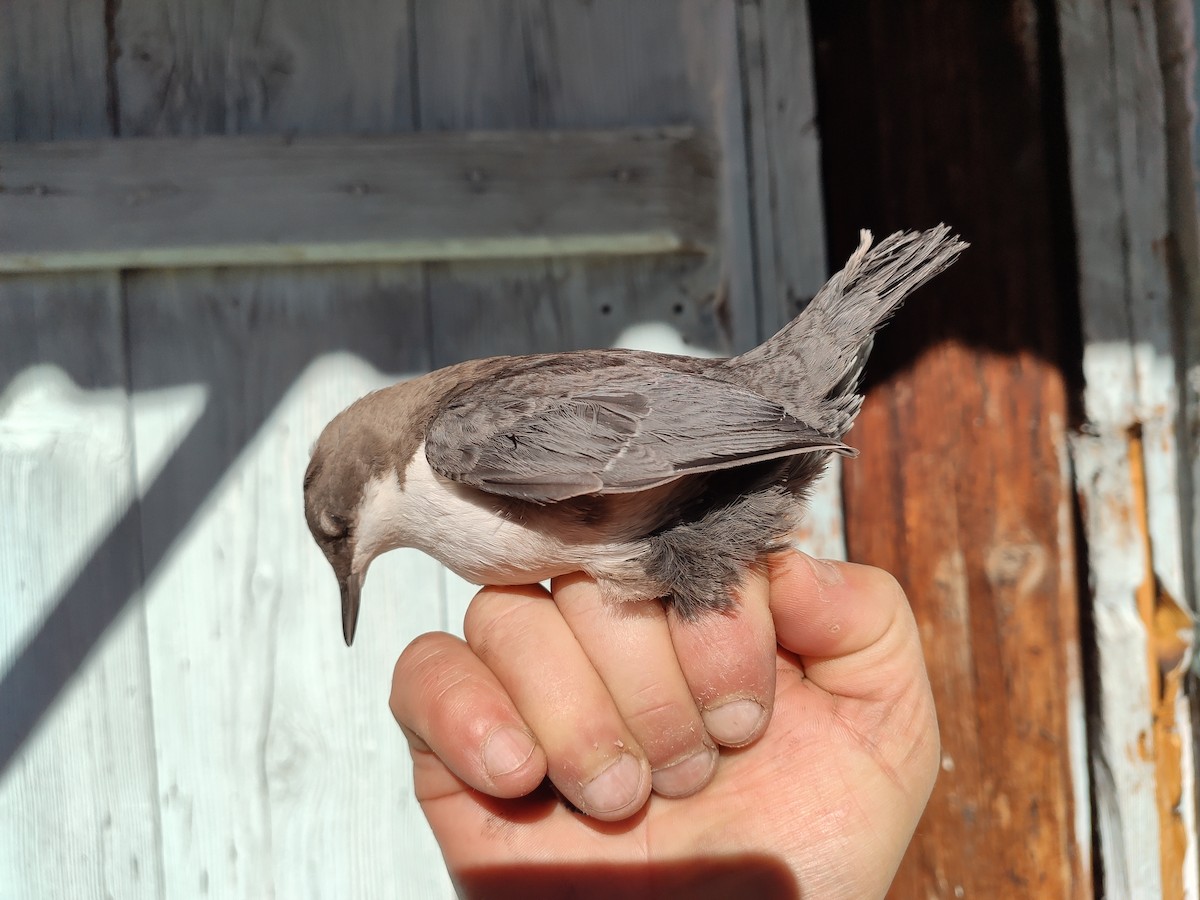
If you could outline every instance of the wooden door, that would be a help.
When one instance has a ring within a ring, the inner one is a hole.
[[[742,8],[729,0],[606,3],[456,2],[240,3],[64,0],[0,12],[0,53],[20,64],[0,67],[0,137],[13,141],[0,165],[31,189],[7,201],[114,204],[36,219],[75,227],[58,250],[0,253],[0,268],[47,267],[51,272],[0,276],[0,520],[15,542],[0,555],[0,635],[0,884],[22,896],[450,896],[438,853],[413,798],[406,748],[384,705],[392,665],[404,643],[427,629],[458,628],[469,589],[416,553],[394,553],[375,564],[360,639],[349,653],[339,639],[334,585],[304,530],[299,485],[309,446],[326,420],[357,395],[386,382],[473,355],[626,344],[708,354],[751,345],[821,283],[824,261],[805,19],[780,2]],[[310,180],[323,168],[300,158],[311,150],[329,162],[332,202],[372,203],[373,181],[359,172],[355,144],[413,131],[452,141],[471,130],[663,128],[692,128],[709,146],[708,245],[643,255],[557,256],[423,263],[360,240],[343,260],[271,190],[233,198],[221,179],[294,169]],[[40,148],[30,141],[105,140]]]

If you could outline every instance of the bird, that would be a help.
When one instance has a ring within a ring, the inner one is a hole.
[[[344,641],[351,645],[356,632],[363,582],[372,559],[395,548],[421,549],[466,580],[482,585],[532,584],[575,571],[591,575],[608,603],[660,598],[687,621],[732,608],[747,572],[789,544],[812,486],[834,454],[857,455],[843,440],[862,405],[861,380],[875,334],[910,292],[951,264],[967,244],[941,225],[925,231],[896,232],[874,245],[870,231],[861,231],[858,248],[795,318],[765,342],[733,358],[701,358],[627,349],[595,349],[467,360],[366,394],[331,419],[315,443],[303,481],[305,521],[339,583]]]

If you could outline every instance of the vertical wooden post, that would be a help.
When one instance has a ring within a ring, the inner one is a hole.
[[[1092,742],[1097,828],[1104,865],[1102,889],[1107,896],[1166,898],[1195,897],[1197,885],[1190,712],[1182,689],[1192,642],[1184,516],[1190,464],[1180,445],[1180,399],[1184,391],[1181,331],[1188,321],[1188,268],[1195,272],[1195,204],[1190,154],[1174,123],[1186,118],[1186,98],[1168,92],[1182,90],[1182,73],[1169,70],[1191,44],[1190,26],[1182,39],[1168,3],[1057,0],[1076,231],[1082,321],[1085,425],[1072,443],[1087,542],[1094,611],[1089,639],[1095,645],[1094,702],[1098,723]]]
[[[849,557],[893,570],[908,591],[921,627],[943,733],[943,773],[893,888],[894,897],[1092,897],[1089,795],[1079,637],[1078,584],[1067,445],[1077,354],[1070,225],[1053,51],[1052,12],[1031,0],[986,4],[820,0],[812,5],[831,259],[845,256],[860,225],[878,232],[950,222],[973,246],[951,272],[922,290],[880,339],[871,369],[875,382],[851,439],[864,455],[846,468],[845,499]]]

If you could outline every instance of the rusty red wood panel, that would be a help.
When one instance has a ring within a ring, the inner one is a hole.
[[[945,757],[939,783],[892,890],[894,897],[1093,896],[1075,529],[1066,447],[1078,384],[1078,319],[1054,21],[1045,4],[1016,0],[993,4],[816,0],[813,19],[831,261],[844,257],[862,225],[881,233],[947,221],[974,244],[955,268],[922,290],[881,338],[874,357],[869,399],[850,439],[863,454],[844,471],[849,558],[888,568],[904,583],[918,617],[939,711]]]

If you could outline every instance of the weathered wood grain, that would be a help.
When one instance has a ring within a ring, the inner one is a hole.
[[[37,3],[0,3],[0,84],[0,141],[39,141],[76,138],[95,138],[111,135],[110,109],[106,89],[107,58],[103,0],[47,0]],[[56,27],[48,34],[48,23]]]
[[[1069,272],[1058,267],[1070,253],[1070,206],[1054,185],[1062,167],[1043,103],[1054,92],[1040,80],[1054,61],[1039,38],[1049,25],[1031,3],[976,4],[845,2],[811,3],[831,262],[849,252],[858,226],[881,233],[947,221],[973,244],[954,268],[923,288],[879,336],[868,374],[872,389],[852,436],[864,454],[843,468],[850,558],[882,566],[897,575],[909,594],[920,628],[941,725],[943,771],[891,891],[891,897],[1092,897],[1089,791],[1067,438],[1073,321]]]
[[[742,119],[725,121],[722,102],[740,105],[734,8],[726,3],[543,3],[520,1],[417,3],[419,118],[423,127],[442,129],[693,125],[711,138],[718,163],[719,205],[721,232],[717,247],[720,261],[739,260],[725,278],[713,258],[556,262],[549,283],[587,284],[591,324],[578,332],[582,347],[609,344],[624,327],[616,311],[631,281],[644,299],[638,318],[677,323],[692,343],[721,351],[757,341]],[[434,303],[454,302],[443,296]],[[434,54],[421,47],[438,47]]]
[[[1180,732],[1190,732],[1189,713],[1177,685],[1192,644],[1185,577],[1178,475],[1183,467],[1178,445],[1177,322],[1168,276],[1167,128],[1154,3],[1090,3],[1058,2],[1083,322],[1086,428],[1073,443],[1088,544],[1094,610],[1100,726],[1093,743],[1097,810],[1107,893],[1133,897],[1184,897],[1184,882],[1196,882],[1186,860],[1195,856],[1195,833],[1188,830],[1184,809],[1195,801],[1183,795]]]
[[[1157,0],[1158,59],[1162,68],[1166,131],[1168,231],[1167,263],[1180,357],[1177,373],[1179,396],[1179,449],[1183,463],[1179,468],[1179,498],[1183,532],[1183,572],[1186,601],[1194,616],[1197,608],[1197,561],[1200,557],[1200,407],[1200,207],[1196,163],[1200,156],[1200,137],[1197,133],[1197,25],[1196,8],[1189,0]],[[1200,826],[1197,821],[1197,745],[1195,731],[1200,702],[1195,689],[1196,656],[1193,646],[1191,664],[1174,678],[1176,707],[1185,707],[1175,717],[1177,726],[1171,740],[1178,746],[1180,817],[1184,833],[1189,836],[1181,868],[1186,896],[1200,896]],[[1160,806],[1171,799],[1160,782]],[[1179,725],[1191,724],[1191,735]]]
[[[262,134],[345,135],[390,134],[412,121],[410,3],[391,0],[359,0],[338,4],[292,0],[286,3],[257,1],[229,3],[147,2],[139,1],[114,5],[115,56],[111,68],[118,92],[119,134],[174,136],[228,134]]]
[[[762,0],[741,4],[742,50],[750,139],[758,278],[762,302],[762,326],[765,333],[772,333],[796,315],[824,283],[826,274],[825,218],[822,207],[820,156],[808,3],[789,0]]]
[[[1197,114],[1197,81],[1200,77],[1196,30],[1200,22],[1190,0],[1157,0],[1159,60],[1162,67],[1166,133],[1169,240],[1167,260],[1173,303],[1177,311],[1183,370],[1179,386],[1181,394],[1181,447],[1190,464],[1181,468],[1181,499],[1185,530],[1184,576],[1193,609],[1197,601],[1196,560],[1200,558],[1200,533],[1196,492],[1200,484],[1200,449],[1196,446],[1200,431],[1200,302],[1195,302],[1200,295],[1200,185],[1197,180],[1200,169],[1200,137]]]
[[[693,124],[712,137],[720,159],[720,272],[709,255],[432,266],[423,271],[391,266],[281,270],[187,270],[23,279],[22,285],[66,285],[60,298],[35,300],[56,319],[12,330],[14,344],[37,359],[53,357],[35,338],[58,328],[58,312],[73,301],[70,319],[93,340],[65,330],[62,366],[84,387],[91,387],[90,355],[129,342],[121,383],[135,386],[125,417],[125,476],[88,490],[83,499],[104,508],[116,495],[146,498],[122,515],[25,650],[63,649],[40,691],[53,698],[95,641],[95,621],[76,617],[94,594],[97,612],[116,617],[147,574],[148,625],[138,604],[113,629],[122,636],[136,619],[139,665],[100,654],[105,680],[80,719],[53,718],[5,776],[23,820],[36,825],[4,848],[22,895],[379,896],[450,896],[439,856],[412,801],[406,754],[383,703],[391,660],[413,633],[461,617],[436,566],[398,553],[375,563],[363,618],[392,635],[347,655],[319,618],[335,614],[329,576],[299,523],[297,482],[311,439],[336,407],[392,375],[498,347],[624,344],[705,352],[749,346],[760,338],[738,9],[733,2],[496,4],[494,8],[359,0],[343,4],[129,0],[111,4],[60,1],[0,8],[0,42],[19,59],[20,90],[0,97],[13,140],[289,133],[300,147],[313,135],[384,135],[417,127],[436,131],[443,108],[453,127],[623,128]],[[32,806],[69,784],[80,746],[105,770],[83,775],[69,824],[29,816]],[[22,650],[0,691],[32,686],[48,671]],[[444,23],[417,41],[411,10]],[[124,206],[96,229],[109,232],[130,215]],[[147,710],[151,694],[158,740],[152,757]],[[72,705],[92,676],[86,673],[64,695]],[[14,775],[37,751],[37,778]],[[64,855],[92,841],[86,859],[63,863]],[[204,217],[182,209],[175,224],[193,225]],[[406,606],[380,604],[402,586]],[[92,313],[117,322],[115,340]],[[518,83],[491,91],[494,76]],[[494,112],[498,96],[512,109]]]
[[[143,611],[126,590],[109,591],[110,584],[136,588],[142,576],[136,530],[113,527],[136,518],[133,445],[129,425],[120,286],[115,272],[53,277],[0,277],[0,530],[6,542],[0,557],[0,897],[157,896],[162,889]],[[50,0],[40,4],[0,4],[0,141],[99,138],[110,134],[105,74],[104,4],[98,0]]]
[[[167,893],[247,896],[335,891],[364,897],[383,884],[417,897],[440,882],[438,870],[429,866],[409,777],[404,742],[384,705],[391,668],[403,642],[440,624],[440,600],[421,586],[438,583],[436,562],[400,553],[372,573],[361,639],[352,654],[338,640],[336,587],[305,527],[299,487],[310,445],[324,423],[352,399],[403,374],[428,368],[427,353],[408,333],[424,334],[423,299],[415,271],[356,268],[313,269],[301,280],[286,272],[140,274],[128,277],[134,391],[175,380],[207,386],[205,412],[163,476],[172,490],[147,492],[143,507],[147,557],[163,560],[147,588],[147,618],[157,731]],[[139,447],[153,438],[139,430]]]
[[[0,897],[147,896],[161,890],[153,749],[143,615],[139,604],[111,609],[100,591],[91,591],[80,604],[63,595],[136,498],[120,304],[115,278],[61,276],[0,279],[0,530],[7,538],[0,562],[0,723],[5,748],[16,753],[0,769]],[[105,565],[91,567],[92,576],[120,584],[138,581],[141,565],[136,541],[123,541],[110,552]],[[34,734],[22,733],[42,719]]]
[[[303,525],[298,478],[319,430],[338,407],[393,376],[429,367],[421,271],[387,264],[354,267],[164,271],[128,277],[136,387],[193,381],[210,385],[205,414],[147,495],[144,541],[161,560],[147,588],[151,662],[163,790],[163,854],[169,895],[196,896],[206,878],[211,896],[447,897],[453,895],[439,853],[413,798],[409,758],[386,706],[391,665],[408,639],[443,623],[441,574],[434,564],[397,553],[373,565],[359,641],[349,653],[337,638],[335,585]],[[116,11],[117,74],[123,135],[214,135],[268,132],[386,134],[411,128],[409,4],[364,0],[341,4],[255,2],[228,4],[123,0]]]
[[[0,144],[0,271],[428,260],[555,255],[705,252],[712,248],[716,217],[712,163],[704,143],[687,131],[617,131],[580,133],[428,134],[389,137],[240,137]]]
[[[819,149],[808,3],[789,0],[762,0],[740,4],[741,50],[752,178],[757,280],[761,330],[764,338],[792,319],[823,284],[827,274]],[[797,543],[808,552],[826,558],[846,558],[841,491],[841,459],[835,457],[826,476],[816,483]]]

